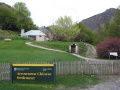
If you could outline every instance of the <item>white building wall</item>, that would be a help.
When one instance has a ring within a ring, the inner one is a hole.
[[[45,41],[45,36],[36,36],[36,41]]]
[[[21,29],[21,37],[23,37],[22,33],[23,35],[25,31],[24,29]]]
[[[77,45],[76,44],[75,53],[78,54],[79,52],[79,50]]]

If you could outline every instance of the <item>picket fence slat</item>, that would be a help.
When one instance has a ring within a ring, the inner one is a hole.
[[[34,64],[47,64],[53,63],[56,64],[56,75],[74,75],[89,74],[104,75],[119,74],[120,76],[120,61],[89,61],[79,60],[81,61],[77,61],[63,62],[34,62]],[[3,80],[10,80],[10,63],[0,63],[0,81]],[[28,64],[33,64],[32,62],[28,62],[30,63],[25,63]]]

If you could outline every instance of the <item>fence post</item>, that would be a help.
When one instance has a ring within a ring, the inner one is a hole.
[[[12,64],[10,64],[10,79],[11,83],[13,83],[13,79],[12,70]]]
[[[83,74],[83,64],[81,59],[80,65],[81,71],[82,76]]]
[[[112,74],[114,74],[114,62],[112,60]]]

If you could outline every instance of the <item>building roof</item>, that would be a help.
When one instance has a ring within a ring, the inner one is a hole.
[[[38,30],[32,30],[28,31],[21,35],[23,35],[28,36],[26,35],[37,36],[35,35],[45,36],[45,35],[42,31]]]
[[[50,29],[47,27],[42,27],[41,30],[43,33],[51,33]]]

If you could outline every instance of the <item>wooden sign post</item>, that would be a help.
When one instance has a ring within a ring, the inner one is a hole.
[[[11,81],[13,84],[13,81],[41,81],[54,82],[54,85],[56,85],[56,65],[54,64],[11,64]]]
[[[110,56],[116,56],[116,60],[117,59],[118,53],[116,52],[110,52],[109,58],[110,60]]]

